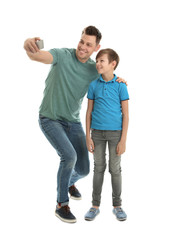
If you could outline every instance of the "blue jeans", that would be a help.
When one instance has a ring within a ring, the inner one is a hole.
[[[68,205],[69,201],[68,192],[70,186],[74,185],[75,182],[84,177],[89,173],[89,160],[88,151],[86,145],[86,141],[85,134],[82,127],[81,123],[68,122],[59,120],[55,120],[55,121],[40,115],[39,119],[39,123],[42,131],[48,140],[57,152],[60,158],[60,163],[57,175],[57,202],[63,206]]]

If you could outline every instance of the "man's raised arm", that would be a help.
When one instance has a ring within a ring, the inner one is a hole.
[[[51,53],[47,51],[45,51],[39,50],[39,49],[36,44],[36,41],[41,39],[37,37],[34,38],[31,38],[27,39],[24,43],[24,48],[29,58],[32,60],[40,62],[47,64],[51,64],[53,61],[53,57]]]

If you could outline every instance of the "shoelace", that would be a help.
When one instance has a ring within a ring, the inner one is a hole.
[[[74,185],[72,186],[71,187],[72,190],[76,190],[76,188]]]
[[[92,208],[91,207],[90,212],[96,212],[97,209],[96,208]]]
[[[115,208],[117,212],[123,212],[122,208]]]
[[[75,186],[76,185],[73,185],[69,188],[70,192],[70,193],[75,192],[77,190]]]
[[[70,209],[68,205],[64,206],[63,207],[66,213],[70,212]]]

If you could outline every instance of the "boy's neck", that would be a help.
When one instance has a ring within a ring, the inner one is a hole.
[[[110,73],[102,74],[101,74],[103,79],[107,82],[112,80],[114,77],[114,73],[112,72],[108,72]]]

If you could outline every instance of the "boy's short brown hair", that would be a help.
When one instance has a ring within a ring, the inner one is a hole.
[[[98,58],[102,56],[102,55],[107,54],[108,56],[109,63],[113,62],[111,61],[116,61],[116,65],[114,69],[116,69],[119,63],[120,59],[118,55],[113,49],[107,48],[108,49],[104,49],[100,50],[96,56],[96,61],[97,59]]]
[[[85,28],[82,32],[83,35],[85,32],[86,35],[95,36],[96,36],[96,44],[99,44],[102,37],[102,35],[98,29],[94,26],[89,26]]]

